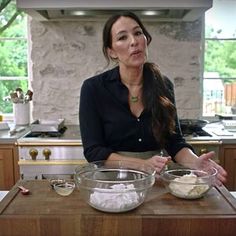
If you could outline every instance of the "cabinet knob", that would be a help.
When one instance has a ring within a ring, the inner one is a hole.
[[[50,159],[51,151],[50,149],[44,149],[43,152],[44,157],[45,155],[45,160],[49,160]]]
[[[33,148],[29,150],[29,155],[31,156],[32,160],[36,160],[36,158],[38,154],[38,150]]]
[[[200,155],[204,154],[208,152],[207,148],[204,148],[200,149]]]

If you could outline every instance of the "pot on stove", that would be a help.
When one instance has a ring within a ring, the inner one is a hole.
[[[183,134],[191,134],[202,129],[205,125],[209,123],[207,120],[195,119],[181,119],[179,120],[181,128]]]

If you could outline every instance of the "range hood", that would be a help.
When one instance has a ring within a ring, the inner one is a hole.
[[[16,0],[18,8],[21,9],[32,17],[41,21],[75,20],[92,20],[96,21],[105,19],[112,14],[118,11],[127,10],[131,10],[142,18],[142,20],[151,21],[194,21],[200,18],[206,10],[212,7],[212,0]]]

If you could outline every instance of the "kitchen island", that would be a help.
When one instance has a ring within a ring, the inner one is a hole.
[[[48,181],[44,180],[30,180],[18,182],[10,191],[0,204],[0,236],[31,235],[49,235],[66,236],[70,235],[91,236],[98,235],[107,236],[118,235],[139,236],[143,235],[147,236],[152,235],[156,236],[161,235],[170,236],[181,235],[194,235],[198,236],[211,235],[217,236],[224,235],[235,235],[236,229],[236,201],[228,191],[223,187],[211,189],[204,198],[193,200],[185,200],[177,198],[169,194],[163,186],[162,183],[157,181],[144,203],[133,211],[115,214],[101,212],[92,208],[82,199],[79,191],[76,188],[73,193],[66,197],[59,196],[51,187]],[[30,190],[31,195],[22,195],[16,185],[23,185]]]

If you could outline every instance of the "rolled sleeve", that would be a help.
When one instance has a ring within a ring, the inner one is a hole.
[[[179,151],[183,148],[187,148],[191,149],[194,153],[194,150],[192,146],[190,144],[186,143],[185,139],[180,135],[179,134],[175,134],[171,137],[170,138],[168,143],[167,143],[165,148],[168,153],[172,158],[174,161],[174,158]]]

